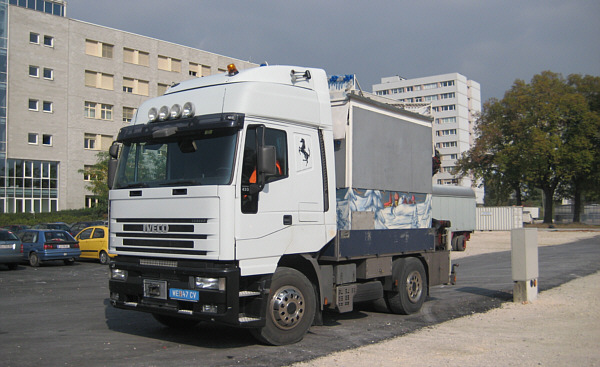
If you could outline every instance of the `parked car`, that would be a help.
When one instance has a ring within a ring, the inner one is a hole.
[[[69,233],[70,231],[71,235],[75,236],[84,229],[89,227],[96,226],[106,225],[104,221],[80,221],[82,222],[77,222],[73,224],[70,228]]]
[[[45,223],[37,224],[31,227],[33,229],[46,229],[61,230],[69,232],[70,230],[70,226],[63,222],[56,222],[54,223]]]
[[[21,251],[21,241],[12,231],[6,230],[0,230],[0,264],[6,264],[10,270],[14,270],[18,268],[18,264],[20,263],[22,258]]]
[[[18,232],[22,230],[30,228],[28,225],[20,225],[16,224],[18,225],[8,225],[1,228],[8,230],[9,230],[16,234]]]
[[[30,229],[19,232],[21,238],[23,250],[22,255],[22,260],[29,261],[30,266],[37,267],[44,261],[59,260],[63,260],[65,264],[69,265],[74,263],[75,259],[81,255],[78,241],[73,238],[67,231],[61,230],[39,229]]]
[[[86,228],[76,235],[75,237],[79,242],[81,253],[81,258],[85,258],[98,259],[103,264],[108,264],[110,258],[117,256],[108,253],[108,227],[104,226],[94,226]]]

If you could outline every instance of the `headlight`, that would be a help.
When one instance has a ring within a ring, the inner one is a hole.
[[[156,108],[152,107],[148,112],[148,118],[149,122],[155,122],[158,117],[158,112]]]
[[[225,289],[225,278],[213,278],[199,277],[195,277],[195,288],[200,289],[207,289],[224,291]]]
[[[195,112],[195,108],[193,103],[189,102],[186,102],[183,107],[182,114],[183,118],[190,118],[194,116]]]
[[[127,280],[128,272],[125,270],[113,268],[112,270],[111,268],[111,279],[116,280],[125,281]]]
[[[181,106],[177,104],[174,104],[171,108],[169,114],[170,119],[176,119],[180,117],[182,112],[181,110]]]
[[[169,114],[169,108],[166,106],[162,106],[159,111],[158,114],[158,120],[160,121],[164,121],[168,118]]]

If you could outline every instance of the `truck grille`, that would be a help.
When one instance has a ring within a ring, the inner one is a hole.
[[[141,253],[152,253],[186,255],[206,255],[210,252],[211,243],[215,242],[218,233],[210,230],[215,227],[210,225],[208,218],[120,218],[116,220],[114,236],[116,237],[115,250],[130,253],[136,252]]]

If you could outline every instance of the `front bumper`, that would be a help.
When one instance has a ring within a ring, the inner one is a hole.
[[[124,256],[118,256],[110,264],[111,269],[127,270],[126,280],[109,279],[109,285],[111,304],[118,308],[210,321],[241,327],[259,327],[264,325],[264,319],[261,315],[262,305],[268,294],[261,281],[251,283],[256,291],[240,291],[240,270],[236,263],[229,263],[185,260],[153,259]],[[194,287],[194,277],[225,278],[225,290],[198,289]],[[171,289],[198,291],[198,299],[193,301],[173,299],[170,294]],[[144,281],[161,284],[165,289],[150,296],[144,286]]]

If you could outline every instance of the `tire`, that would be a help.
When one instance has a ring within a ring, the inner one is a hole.
[[[99,260],[101,264],[105,265],[109,263],[110,259],[108,255],[105,251],[101,250],[99,256]]]
[[[32,251],[29,255],[29,263],[32,267],[36,267],[40,266],[41,262],[37,253],[33,252]]]
[[[421,261],[416,258],[401,258],[394,261],[393,266],[393,282],[397,285],[395,290],[386,292],[386,300],[389,308],[393,313],[407,315],[419,312],[427,296],[428,290],[428,285],[424,267]]]
[[[465,251],[466,245],[466,239],[464,235],[460,235],[455,237],[452,239],[452,250],[457,251]]]
[[[303,339],[313,322],[316,310],[316,297],[313,285],[301,272],[291,268],[282,267],[277,269],[272,278],[269,296],[266,306],[266,323],[264,327],[251,330],[252,335],[263,343],[271,345],[283,345],[295,343]]]
[[[63,261],[65,265],[73,265],[75,263],[75,259],[74,258],[70,258],[68,259],[64,259]]]
[[[201,321],[187,318],[157,314],[152,314],[157,321],[165,326],[175,329],[181,329],[179,330],[189,329],[197,325]]]

